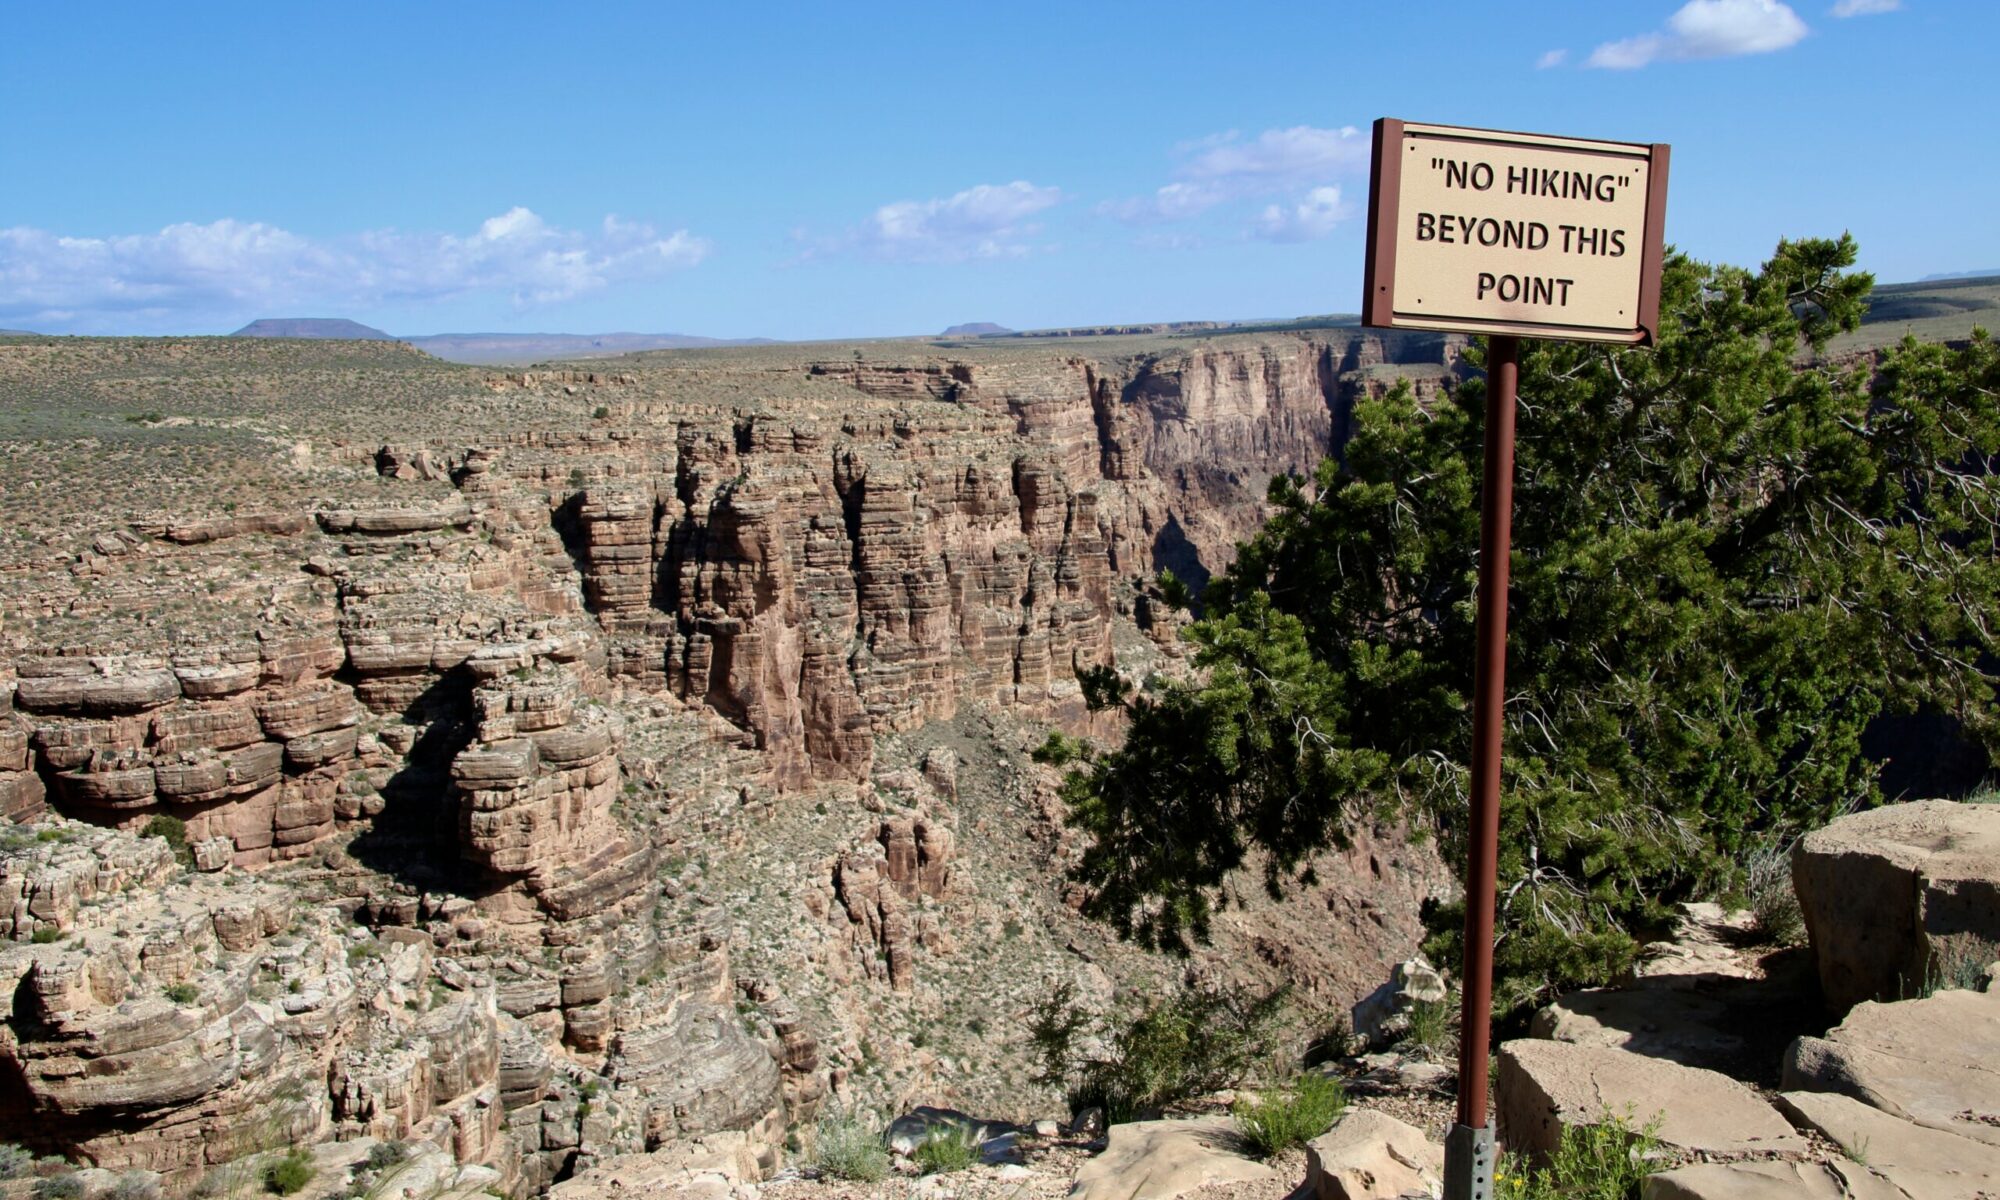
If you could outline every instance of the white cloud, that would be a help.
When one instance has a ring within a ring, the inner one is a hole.
[[[1223,189],[1211,183],[1175,182],[1160,187],[1150,196],[1103,202],[1096,207],[1096,213],[1131,224],[1146,224],[1184,220],[1206,211],[1227,198]]]
[[[1691,0],[1669,17],[1665,30],[1598,45],[1586,65],[1610,69],[1636,69],[1655,61],[1704,59],[1766,53],[1784,49],[1803,39],[1809,30],[1791,8],[1778,0]]]
[[[1537,59],[1536,66],[1537,70],[1546,70],[1562,65],[1567,58],[1568,53],[1567,49],[1552,49],[1544,53]]]
[[[1373,140],[1358,127],[1324,128],[1302,125],[1264,131],[1250,139],[1233,130],[1177,146],[1177,179],[1144,196],[1104,202],[1095,207],[1098,214],[1129,224],[1147,226],[1187,221],[1219,209],[1240,230],[1273,240],[1296,241],[1323,236],[1347,212],[1339,204],[1339,189],[1328,180],[1367,170]],[[1202,239],[1145,237],[1140,243],[1149,247],[1198,245]]]
[[[897,201],[879,207],[862,226],[838,237],[815,240],[801,231],[793,238],[809,244],[798,258],[803,261],[851,251],[892,261],[947,262],[1024,256],[1042,227],[1027,219],[1063,201],[1061,189],[1018,180],[1005,184],[981,184],[943,198]]]
[[[1232,133],[1203,142],[1204,148],[1177,172],[1185,178],[1227,181],[1240,185],[1261,181],[1300,181],[1323,178],[1334,173],[1366,168],[1371,151],[1372,140],[1354,125],[1331,129],[1302,126],[1269,130],[1246,142]]]
[[[1333,186],[1312,188],[1298,203],[1285,205],[1273,204],[1266,207],[1257,219],[1254,230],[1257,236],[1266,240],[1281,242],[1299,242],[1318,239],[1329,234],[1337,223],[1351,215],[1351,209],[1342,202],[1340,188]]]
[[[1901,0],[1841,0],[1830,10],[1833,17],[1843,19],[1857,16],[1880,14],[1896,11],[1901,8]]]
[[[487,220],[470,236],[373,231],[341,238],[315,239],[262,223],[223,219],[206,224],[176,223],[154,233],[95,238],[70,237],[27,227],[0,229],[0,318],[31,325],[37,321],[92,324],[113,316],[181,319],[189,314],[236,316],[277,306],[325,311],[434,300],[480,292],[508,294],[521,306],[566,300],[613,284],[652,279],[696,264],[708,253],[708,243],[682,229],[663,236],[651,225],[606,217],[598,231],[580,232],[551,226],[530,210],[519,206]]]

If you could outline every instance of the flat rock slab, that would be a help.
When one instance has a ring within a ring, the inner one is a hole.
[[[1723,1064],[1743,1052],[1744,1038],[1728,1031],[1731,1009],[1718,999],[1691,991],[1661,988],[1597,989],[1569,994],[1536,1013],[1529,1032],[1536,1038],[1615,1049],[1701,1067]]]
[[[2000,945],[2000,805],[1976,805],[1944,800],[1928,800],[1888,806],[1844,817],[1802,837],[1792,855],[1793,877],[1828,1003],[1838,1013],[1864,1000],[1893,1001],[1915,995],[1929,977],[1954,960]]]
[[[1436,1195],[1442,1187],[1443,1150],[1413,1126],[1382,1113],[1364,1109],[1349,1109],[1332,1130],[1308,1143],[1305,1191],[1317,1200],[1390,1200],[1408,1194]]]
[[[1883,1004],[1864,1001],[1824,1038],[1799,1038],[1787,1051],[1782,1075],[1784,1089],[1843,1093],[1910,1122],[2000,1147],[2000,995],[1949,989],[1925,999]]]
[[[1719,1073],[1610,1048],[1522,1038],[1500,1047],[1496,1085],[1499,1139],[1513,1151],[1544,1155],[1555,1149],[1566,1126],[1602,1124],[1608,1117],[1621,1117],[1637,1130],[1658,1119],[1657,1137],[1665,1144],[1688,1150],[1719,1154],[1762,1152],[1799,1153],[1808,1145],[1778,1111],[1743,1084]]]
[[[1803,1162],[1763,1162],[1728,1164],[1698,1164],[1648,1176],[1642,1188],[1641,1200],[1910,1200],[1909,1194],[1857,1163],[1842,1159],[1826,1164]]]
[[[1111,1126],[1105,1151],[1079,1169],[1069,1194],[1071,1200],[1166,1200],[1214,1183],[1276,1183],[1280,1178],[1276,1171],[1244,1156],[1233,1121],[1225,1116],[1192,1120],[1160,1120]]]
[[[1836,1143],[1849,1157],[1865,1162],[1869,1170],[1912,1197],[1941,1200],[1987,1200],[2000,1195],[2000,1148],[1952,1133],[1921,1126],[1878,1110],[1848,1096],[1814,1092],[1785,1092],[1779,1102],[1799,1126],[1814,1129]]]

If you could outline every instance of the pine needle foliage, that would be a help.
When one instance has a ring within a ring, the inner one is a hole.
[[[1996,741],[1994,661],[2000,661],[2000,356],[1982,332],[1960,346],[1906,342],[1878,356],[1834,361],[1819,354],[1832,334],[1857,327],[1872,284],[1846,237],[1784,242],[1756,272],[1668,256],[1656,348],[1529,341],[1521,359],[1505,745],[1498,965],[1502,1011],[1618,975],[1678,900],[1739,890],[1748,854],[1876,799],[1876,768],[1860,749],[1863,729],[1882,711],[1945,713],[1991,747]],[[1126,741],[1104,752],[1063,744],[1070,821],[1090,838],[1076,874],[1091,889],[1087,910],[1147,945],[1179,949],[1206,937],[1224,879],[1254,860],[1274,893],[1308,873],[1309,857],[1372,818],[1404,816],[1437,833],[1448,858],[1463,862],[1485,381],[1474,377],[1428,405],[1404,387],[1355,404],[1349,442],[1310,477],[1273,480],[1270,519],[1202,593],[1202,617],[1186,627],[1201,681],[1099,700],[1126,710]],[[1456,960],[1457,910],[1435,910],[1430,953]]]

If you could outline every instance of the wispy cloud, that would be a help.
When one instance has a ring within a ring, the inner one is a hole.
[[[1251,138],[1231,130],[1176,147],[1175,180],[1146,195],[1104,202],[1095,207],[1098,214],[1130,225],[1151,226],[1189,221],[1215,211],[1216,219],[1238,224],[1234,237],[1251,236],[1291,242],[1325,236],[1337,222],[1352,215],[1340,202],[1336,178],[1366,171],[1372,143],[1368,135],[1355,126],[1324,128],[1302,125],[1264,131]],[[1146,236],[1141,243],[1149,247],[1200,245],[1201,238]]]
[[[1260,181],[1293,182],[1322,179],[1334,173],[1366,168],[1371,150],[1371,139],[1354,125],[1333,129],[1302,126],[1266,131],[1247,141],[1232,133],[1206,140],[1199,151],[1177,172],[1184,178],[1233,182],[1240,185]]]
[[[1636,69],[1661,60],[1691,60],[1767,53],[1788,48],[1807,36],[1807,26],[1789,6],[1776,0],[1691,0],[1669,17],[1664,30],[1599,45],[1588,58],[1587,66],[1610,69]]]
[[[698,263],[709,251],[708,242],[682,229],[663,235],[651,225],[607,216],[596,231],[561,230],[518,206],[487,220],[471,235],[406,233],[387,229],[331,239],[309,238],[269,224],[224,219],[205,224],[176,223],[155,233],[78,238],[27,227],[0,229],[0,317],[21,324],[61,327],[104,327],[113,320],[184,319],[190,315],[235,315],[279,305],[326,311],[435,300],[474,293],[508,294],[521,307],[567,300],[618,283],[655,279]]]
[[[1300,202],[1285,205],[1273,204],[1266,207],[1257,219],[1254,230],[1258,237],[1275,242],[1301,242],[1326,237],[1338,222],[1352,215],[1349,207],[1343,203],[1340,189],[1334,185],[1312,188]]]
[[[1833,17],[1843,19],[1859,16],[1881,14],[1896,11],[1901,8],[1901,0],[1840,0],[1830,11]]]
[[[807,261],[850,253],[891,261],[946,263],[1022,256],[1030,252],[1043,227],[1029,219],[1063,201],[1061,189],[1018,180],[1004,184],[981,184],[942,198],[897,201],[878,207],[864,223],[837,236],[816,238],[801,230],[793,235],[804,247],[795,261]]]
[[[1550,69],[1561,65],[1566,61],[1568,54],[1567,49],[1553,49],[1543,53],[1537,60],[1535,65],[1538,70]]]

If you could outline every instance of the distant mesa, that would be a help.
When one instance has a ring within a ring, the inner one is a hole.
[[[335,318],[267,318],[256,320],[229,335],[235,337],[369,340],[396,341],[389,333],[347,319]]]
[[[34,337],[40,335],[31,331],[11,329],[0,329],[0,337]]]
[[[941,336],[948,337],[977,337],[1010,335],[1016,331],[992,322],[975,322],[954,325],[944,330]]]

